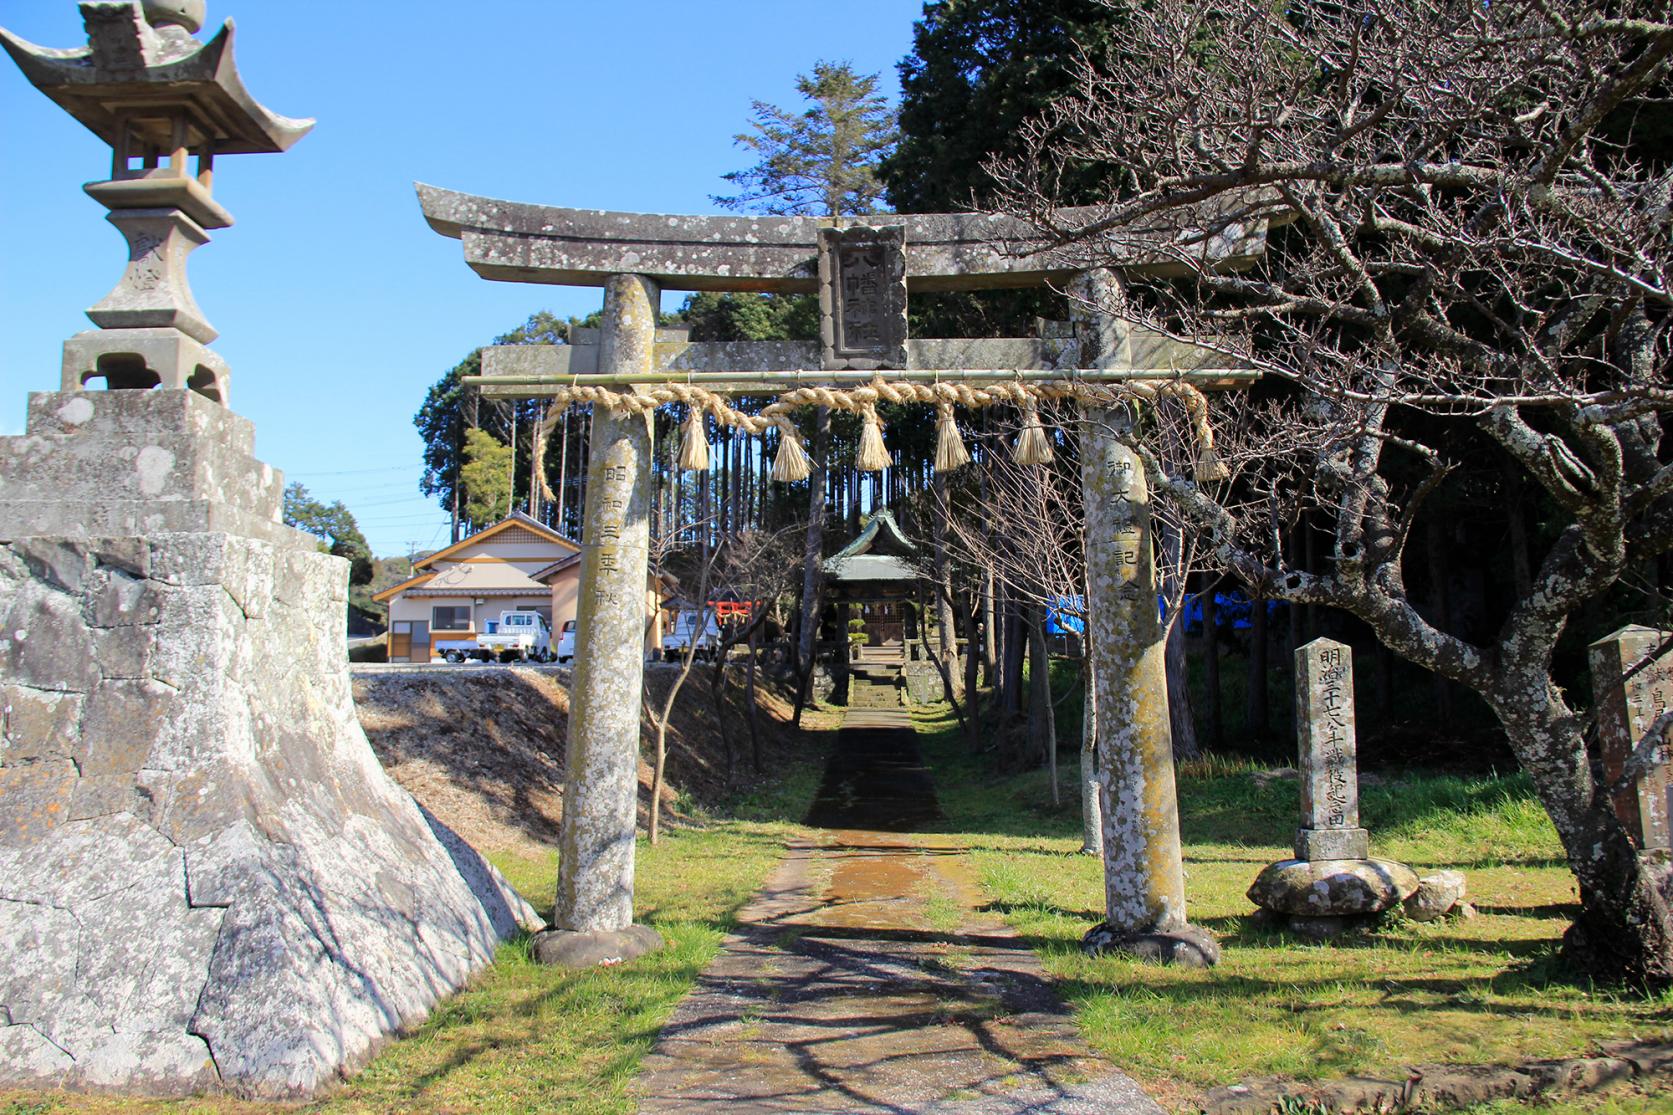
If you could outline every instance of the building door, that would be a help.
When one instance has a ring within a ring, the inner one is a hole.
[[[412,638],[411,632],[412,624],[408,621],[396,621],[391,624],[389,642],[389,660],[393,663],[410,662]]]
[[[863,605],[863,611],[868,645],[875,646],[899,645],[903,643],[904,631],[900,604],[893,602],[874,602]]]
[[[412,650],[407,661],[423,663],[429,663],[431,659],[431,648],[430,625],[428,621],[411,621],[411,644]]]

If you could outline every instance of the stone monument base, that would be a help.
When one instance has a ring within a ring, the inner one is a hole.
[[[632,924],[621,930],[584,932],[549,930],[536,934],[533,943],[533,954],[540,963],[564,968],[588,968],[621,964],[663,947],[664,939],[654,930],[641,924]]]
[[[1104,923],[1093,928],[1083,937],[1082,948],[1091,956],[1118,955],[1153,963],[1172,964],[1194,968],[1210,968],[1219,962],[1221,952],[1217,939],[1206,929],[1188,924],[1176,930],[1160,930],[1138,933],[1124,932]]]
[[[219,1089],[272,1100],[305,1097],[366,1061],[382,1038],[418,1024],[438,1001],[490,962],[499,943],[540,919],[472,849],[422,811],[381,769],[355,716],[345,655],[346,565],[277,523],[278,477],[246,455],[248,423],[190,391],[35,396],[27,436],[0,439],[0,957],[0,1084],[176,1095]],[[102,510],[92,521],[130,524],[127,533],[93,537],[19,529],[63,515],[69,527],[77,509]],[[212,513],[232,523],[260,523],[260,535],[167,528]]]
[[[1314,861],[1294,859],[1276,862],[1263,870],[1249,890],[1248,896],[1263,912],[1263,919],[1314,939],[1327,939],[1367,923],[1411,897],[1419,888],[1419,878],[1410,867],[1393,861],[1377,859],[1324,860]]]

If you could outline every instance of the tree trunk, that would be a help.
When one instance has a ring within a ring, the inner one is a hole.
[[[980,602],[978,598],[967,598],[972,606],[968,612],[967,641],[964,665],[965,702],[967,710],[966,725],[968,746],[972,754],[979,752],[981,743],[980,722],[980,692],[978,686],[978,657],[976,651],[976,635],[975,626],[979,619]]]
[[[1304,618],[1307,607],[1292,602],[1286,604],[1286,613],[1289,635],[1288,653],[1284,661],[1293,663],[1295,650],[1307,641],[1304,631]],[[1303,528],[1299,525],[1291,529],[1288,540],[1288,547],[1292,566],[1299,569],[1305,567],[1304,551],[1300,533]]]
[[[760,775],[765,771],[757,713],[757,664],[759,623],[752,623],[749,629],[747,645],[748,656],[746,680],[746,713],[751,741],[752,767],[755,774]]]
[[[968,728],[966,709],[957,693],[950,658],[942,653],[937,646],[939,639],[932,639],[929,625],[921,620],[917,625],[916,636],[920,645],[936,669],[943,683],[945,698],[952,708],[962,730]],[[920,591],[917,612],[920,616],[926,614]]]
[[[825,461],[830,425],[830,410],[821,406],[817,410],[810,456],[808,523],[804,547],[802,595],[799,616],[799,635],[795,664],[798,675],[798,684],[793,723],[798,727],[809,697],[816,660],[822,582],[821,569],[826,500],[826,470]]]
[[[1166,638],[1165,659],[1173,749],[1176,762],[1199,758],[1200,752],[1189,690],[1189,675],[1185,629],[1180,609],[1176,609]]]
[[[1208,720],[1208,746],[1215,751],[1223,750],[1224,736],[1221,697],[1220,664],[1217,600],[1219,577],[1206,578],[1207,583],[1201,595],[1205,657],[1206,708]]]
[[[1083,840],[1081,853],[1102,857],[1103,843],[1096,751],[1097,731],[1097,703],[1094,661],[1091,651],[1087,646],[1083,663],[1083,727],[1080,751],[1080,763]]]
[[[932,533],[936,599],[937,633],[941,659],[950,664],[957,654],[956,637],[956,624],[946,542],[946,525],[949,508],[946,492],[946,476],[938,473],[934,482],[935,497]]]
[[[1056,749],[1055,711],[1051,688],[1049,655],[1044,630],[1045,609],[1040,605],[1032,605],[1027,619],[1030,660],[1031,691],[1029,705],[1030,734],[1046,762],[1051,789],[1051,799],[1054,806],[1061,804]]]
[[[1250,592],[1251,610],[1251,626],[1246,711],[1246,733],[1251,740],[1264,740],[1270,736],[1270,717],[1267,684],[1268,657],[1267,608],[1264,593],[1257,589]]]
[[[1499,683],[1487,695],[1505,728],[1521,766],[1529,775],[1557,831],[1579,886],[1581,911],[1564,936],[1563,953],[1576,968],[1600,980],[1660,990],[1673,986],[1673,921],[1667,901],[1668,869],[1643,857],[1613,810],[1605,786],[1594,783],[1582,732],[1584,719],[1568,709],[1559,694],[1546,691],[1535,671],[1528,671],[1527,676]],[[1520,692],[1533,697],[1525,703],[1495,700],[1496,695]]]
[[[1024,624],[1021,603],[1008,590],[1005,594],[1005,616],[1002,655],[1002,706],[1006,713],[1013,716],[1021,711],[1023,665],[1025,649]]]
[[[992,690],[996,682],[997,645],[995,591],[995,579],[993,571],[989,568],[986,572],[981,592],[981,623],[982,645],[981,651],[982,685]]]

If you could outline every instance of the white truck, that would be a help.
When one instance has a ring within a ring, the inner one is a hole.
[[[695,659],[711,659],[718,651],[720,640],[720,631],[713,609],[683,609],[678,612],[671,628],[662,640],[662,651],[665,661],[673,662],[683,658],[686,649],[695,643]]]
[[[486,621],[486,630],[473,639],[437,641],[435,649],[447,662],[457,664],[468,660],[508,662],[526,660],[545,662],[552,660],[551,631],[547,621],[539,612],[507,611],[499,619]]]

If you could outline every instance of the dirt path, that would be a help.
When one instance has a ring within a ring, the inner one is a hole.
[[[665,1027],[635,1087],[643,1112],[890,1112],[932,1115],[1039,1112],[1159,1113],[1160,1109],[1130,1081],[1090,1054],[1028,947],[996,916],[986,912],[963,850],[949,839],[906,834],[940,817],[932,781],[920,758],[910,723],[898,709],[855,707],[847,717],[810,823],[828,827],[822,838],[797,843],[740,918],[741,925]]]

